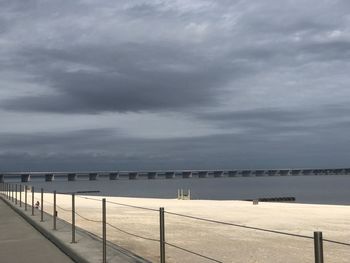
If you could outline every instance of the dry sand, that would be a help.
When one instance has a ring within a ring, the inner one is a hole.
[[[322,231],[324,238],[350,243],[350,206],[316,205],[288,203],[260,203],[254,206],[252,202],[238,201],[180,200],[174,199],[162,199],[107,197],[107,221],[118,228],[142,236],[159,240],[159,212],[151,211],[117,205],[108,202],[115,202],[157,209],[162,206],[167,211],[254,227],[262,228],[309,236],[313,236],[313,231]],[[222,262],[240,262],[245,263],[258,262],[264,263],[279,262],[283,263],[296,262],[314,262],[313,240],[258,231],[231,226],[199,221],[192,219],[166,214],[166,241],[173,244],[210,257]],[[108,240],[121,246],[153,262],[159,262],[159,243],[131,236],[108,226]],[[325,262],[343,263],[350,262],[350,247],[324,242]],[[88,200],[76,195],[76,209],[79,214],[89,219],[101,220],[101,201]],[[166,246],[166,254],[167,262],[213,262],[203,258]],[[72,214],[60,208],[71,209],[71,195],[58,195],[57,200],[59,217],[70,222]],[[101,224],[86,221],[77,215],[77,225],[101,236]],[[44,210],[51,214],[52,208],[52,194],[45,194]],[[35,200],[39,200],[39,194],[35,194]],[[100,199],[103,197],[88,197],[91,198]],[[27,200],[31,200],[30,193]]]

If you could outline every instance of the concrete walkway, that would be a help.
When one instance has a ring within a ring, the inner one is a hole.
[[[73,261],[48,240],[37,231],[0,199],[0,261],[3,263],[23,263],[21,262],[36,263],[71,263]]]

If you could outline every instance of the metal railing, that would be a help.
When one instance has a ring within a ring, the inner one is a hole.
[[[201,252],[196,251],[168,241],[166,235],[166,216],[170,216],[210,224],[221,226],[225,226],[266,233],[285,236],[307,240],[313,240],[314,254],[315,263],[324,263],[323,243],[325,242],[345,247],[350,247],[350,243],[323,238],[323,233],[319,231],[315,232],[313,236],[304,235],[269,229],[222,221],[206,218],[167,211],[162,206],[158,209],[117,202],[109,201],[105,198],[102,199],[78,195],[71,193],[71,206],[67,208],[57,204],[57,191],[48,194],[53,194],[53,202],[44,199],[45,193],[42,187],[39,193],[34,192],[34,187],[29,188],[21,185],[5,183],[0,183],[0,192],[3,197],[11,202],[16,206],[22,207],[24,203],[24,211],[27,211],[27,206],[31,205],[31,216],[34,216],[36,210],[40,210],[40,222],[44,222],[44,208],[52,206],[52,211],[46,211],[46,213],[51,215],[52,225],[52,230],[57,231],[57,226],[58,210],[66,214],[63,218],[70,218],[71,230],[71,243],[77,243],[76,236],[76,217],[87,222],[99,224],[101,228],[100,237],[101,237],[102,253],[101,257],[103,263],[107,263],[107,243],[113,244],[112,240],[107,240],[107,229],[111,229],[137,239],[152,242],[159,245],[159,263],[165,263],[167,258],[166,256],[167,248],[172,248],[212,262],[224,262],[224,261]],[[107,205],[115,207],[125,207],[152,213],[154,215],[159,217],[159,238],[156,238],[133,232],[122,227],[109,222],[107,212]],[[76,202],[76,198],[83,199],[101,203],[101,220],[88,217],[77,211]],[[28,190],[31,190],[31,204],[28,204]],[[24,188],[24,202],[22,198]]]

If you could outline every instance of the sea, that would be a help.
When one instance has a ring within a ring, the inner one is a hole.
[[[87,177],[82,177],[75,181],[67,181],[67,178],[57,177],[51,182],[45,182],[43,178],[32,177],[30,182],[25,184],[33,186],[36,191],[40,191],[41,187],[46,192],[51,192],[55,190],[60,193],[87,192],[83,195],[95,195],[129,197],[154,198],[177,198],[178,189],[183,189],[185,193],[190,190],[192,199],[203,200],[251,200],[261,198],[284,197],[295,197],[296,203],[319,204],[346,205],[350,205],[350,175],[336,175],[314,176],[310,175],[308,176],[282,176],[260,177],[237,177],[207,178],[183,178],[163,179],[165,178],[152,179],[142,178],[134,180],[130,180],[126,178],[121,178],[117,180],[111,180],[102,177],[95,181],[89,181]],[[19,178],[11,180],[19,184]]]

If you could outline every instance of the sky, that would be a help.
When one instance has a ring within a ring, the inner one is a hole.
[[[138,0],[119,1],[109,0],[0,0],[0,171],[95,170],[202,169],[319,168],[350,167],[350,2],[346,0],[254,0]]]

